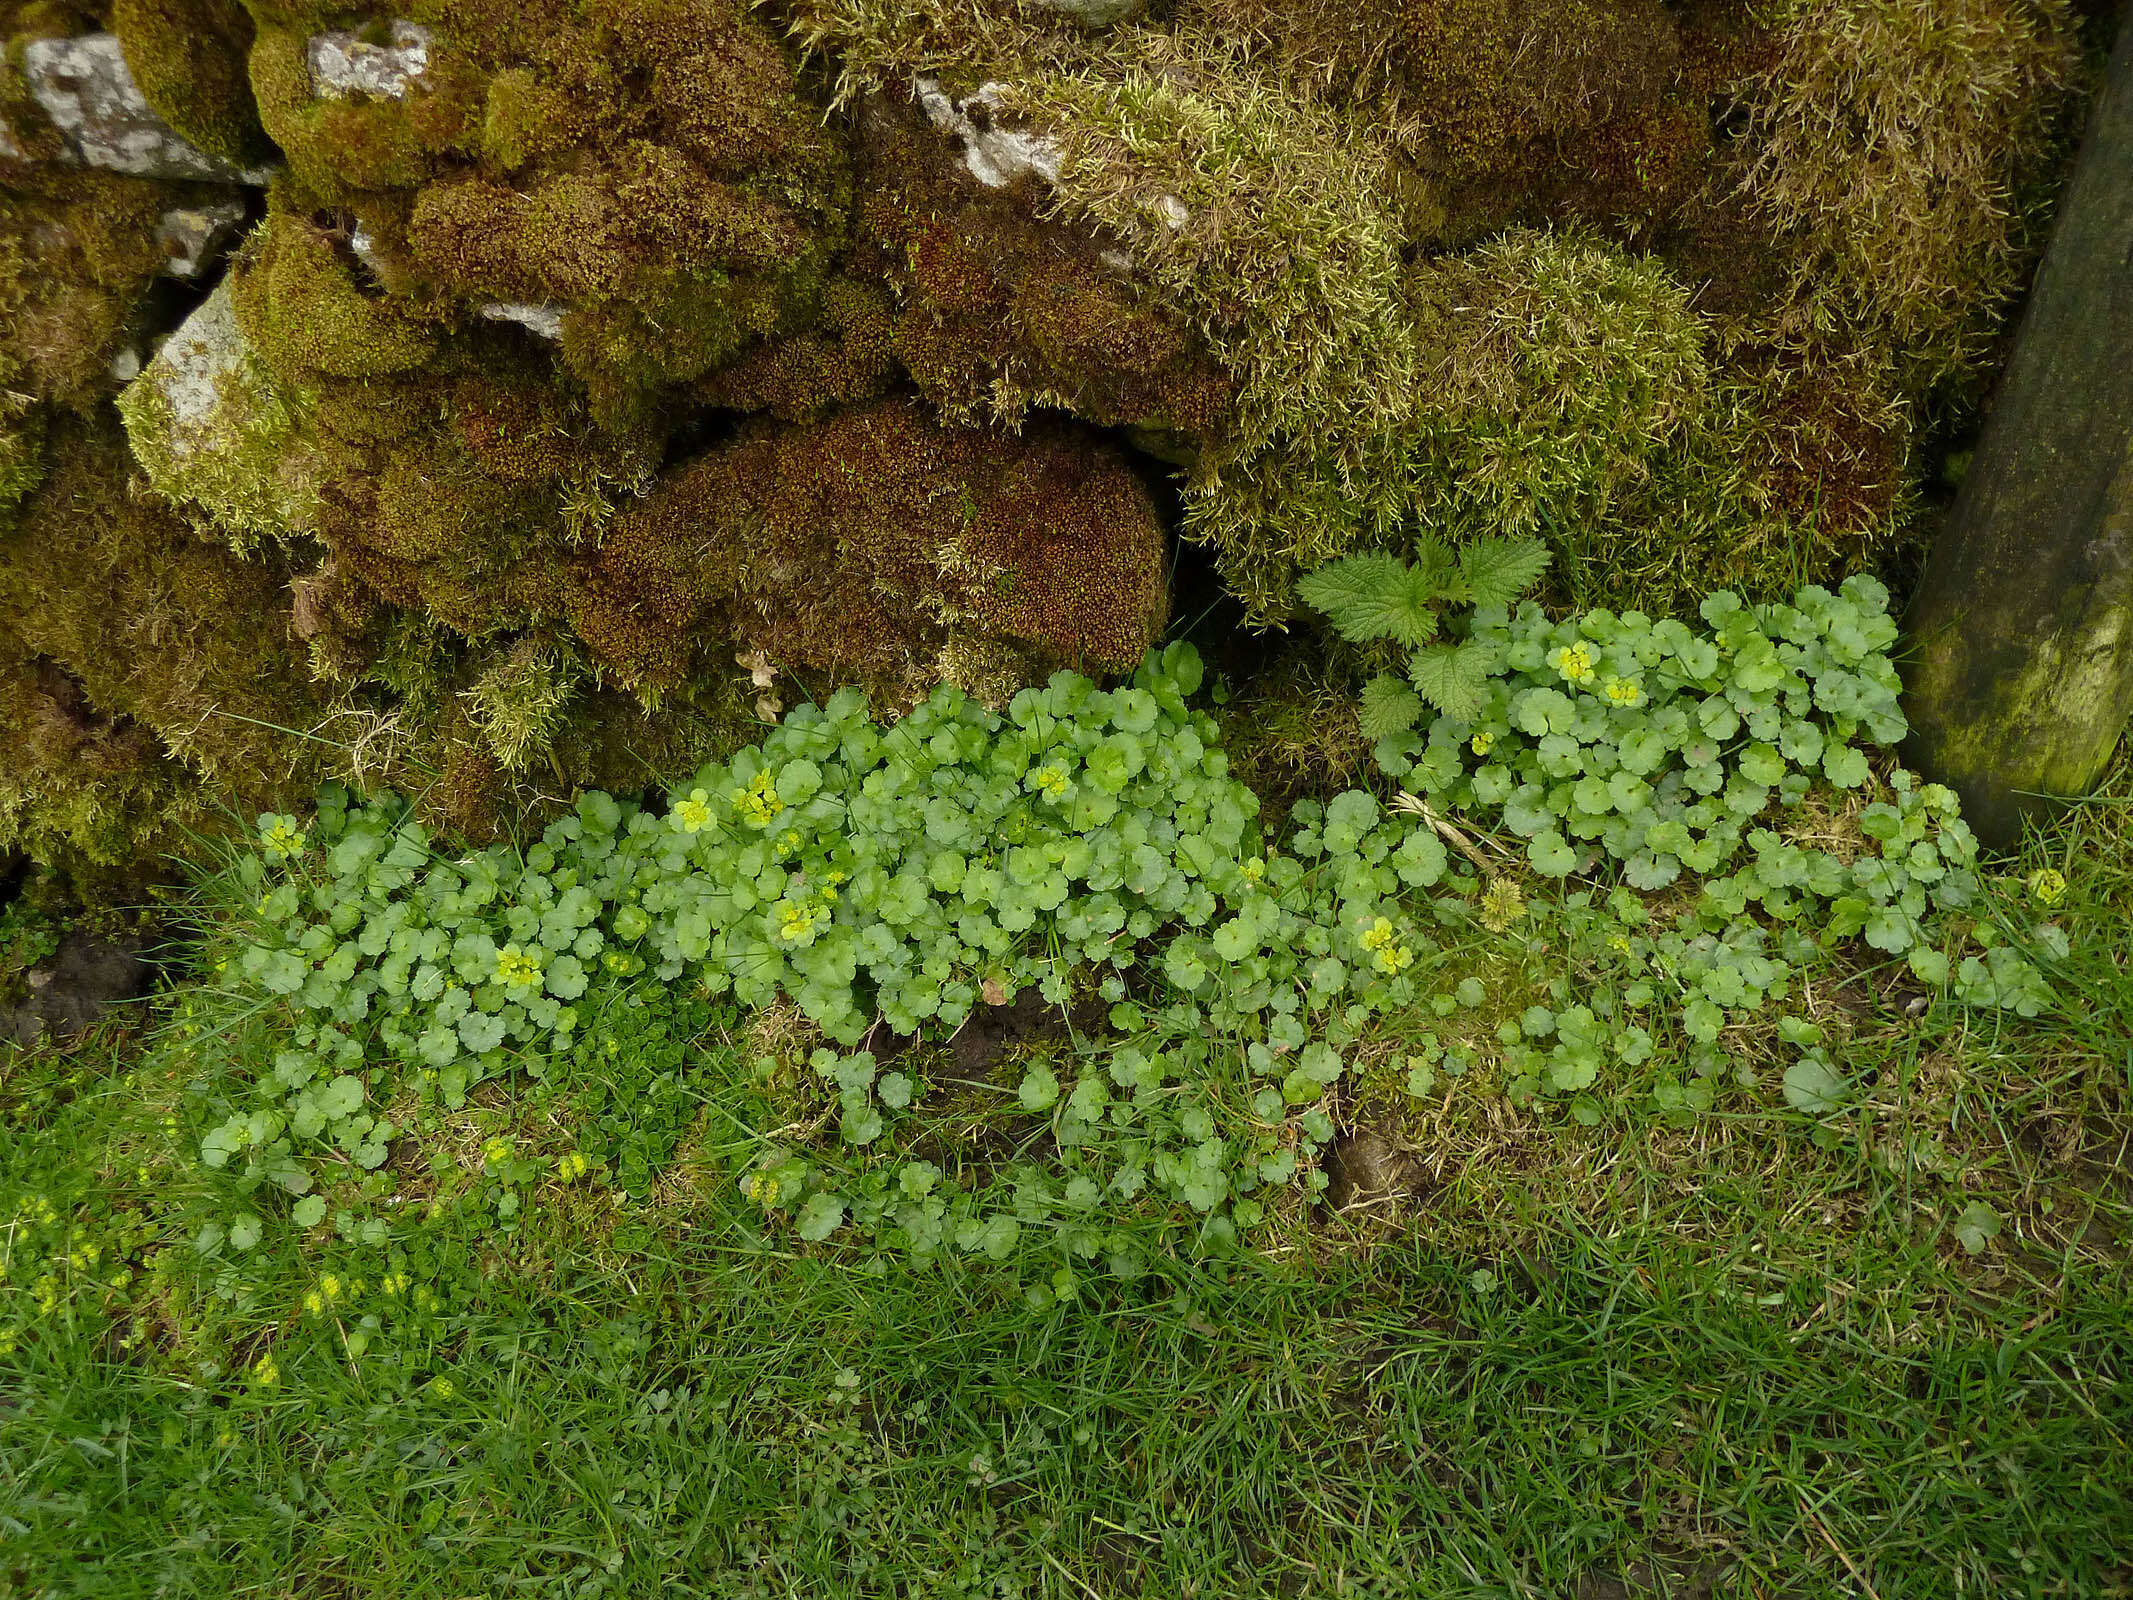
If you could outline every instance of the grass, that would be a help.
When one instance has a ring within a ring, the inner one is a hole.
[[[700,1012],[669,1089],[619,1104],[582,1079],[480,1091],[375,1183],[406,1202],[391,1256],[323,1228],[208,1257],[192,1241],[230,1199],[188,1156],[210,1039],[176,1033],[178,997],[74,1045],[0,1056],[0,1304],[19,1331],[0,1361],[0,1595],[1103,1596],[2113,1595],[2133,1592],[2133,1331],[2126,1270],[2133,994],[2122,930],[2133,911],[2133,763],[2096,799],[2031,837],[2008,882],[2050,865],[2066,874],[2058,1015],[1985,1023],[1866,967],[1816,997],[1864,1094],[1819,1122],[1785,1110],[1767,1086],[1733,1088],[1696,1119],[1602,1099],[1597,1123],[1504,1101],[1483,1064],[1417,1103],[1364,1072],[1345,1118],[1380,1127],[1410,1166],[1405,1196],[1297,1219],[1267,1254],[1206,1258],[1160,1252],[1137,1281],[1085,1276],[1065,1299],[1015,1266],[884,1267],[766,1229],[717,1160],[718,1109],[765,1088],[748,1063],[798,1047],[779,1021]],[[554,1176],[557,1152],[675,1136],[673,1158],[629,1192]],[[502,1135],[539,1170],[504,1217],[483,1147]],[[436,1306],[363,1323],[383,1271],[402,1271]],[[1540,951],[1532,971],[1492,974],[1484,1025],[1552,975]],[[1984,1207],[1998,1233],[1962,1235]]]

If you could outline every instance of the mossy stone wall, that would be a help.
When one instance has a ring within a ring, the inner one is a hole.
[[[1758,596],[1906,555],[1942,444],[1974,415],[2066,164],[2105,23],[2060,0],[1177,0],[1108,25],[999,0],[424,0],[368,12],[293,0],[38,0],[1,7],[0,140],[0,691],[42,734],[0,761],[0,845],[108,862],[155,849],[215,798],[250,798],[330,772],[405,787],[460,827],[506,827],[584,783],[637,787],[742,740],[786,699],[855,681],[892,704],[947,678],[992,697],[1063,664],[1116,671],[1165,631],[1177,564],[1209,561],[1249,626],[1288,628],[1292,653],[1324,656],[1293,605],[1298,573],[1346,550],[1485,531],[1533,531],[1556,545],[1559,599],[1666,610],[1721,582]],[[49,120],[29,45],[115,32],[137,96],[197,149],[274,176],[241,188],[85,168]],[[245,237],[207,278],[173,278],[172,216],[236,197]]]

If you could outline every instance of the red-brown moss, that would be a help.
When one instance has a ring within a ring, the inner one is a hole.
[[[1160,529],[1146,491],[1113,446],[1080,427],[1035,423],[1019,438],[988,430],[940,428],[909,402],[883,401],[839,413],[812,427],[753,426],[740,439],[668,477],[642,506],[623,514],[599,551],[584,558],[571,622],[615,682],[651,688],[674,681],[702,634],[720,632],[784,665],[879,683],[900,684],[935,659],[954,631],[1002,640],[1047,663],[1110,671],[1130,668],[1159,631],[1166,610]]]
[[[1040,196],[1026,185],[987,190],[967,173],[956,141],[930,128],[907,101],[875,94],[861,111],[857,186],[855,270],[882,278],[894,289],[900,307],[893,336],[896,353],[925,395],[950,419],[1017,421],[1030,404],[1049,404],[1099,424],[1138,426],[1206,436],[1220,429],[1231,399],[1231,382],[1182,319],[1146,291],[1114,238],[1040,218]]]

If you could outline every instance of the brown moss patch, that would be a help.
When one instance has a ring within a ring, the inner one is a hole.
[[[754,429],[666,479],[644,504],[621,514],[599,550],[581,560],[581,590],[570,601],[573,626],[618,683],[655,686],[676,679],[700,629],[719,625],[779,666],[896,683],[936,657],[957,631],[987,635],[1049,663],[1116,671],[1137,663],[1166,613],[1160,531],[1145,491],[1117,451],[1083,428],[1034,424],[1020,439],[990,431],[940,428],[908,402],[885,401],[848,410],[812,426]]]

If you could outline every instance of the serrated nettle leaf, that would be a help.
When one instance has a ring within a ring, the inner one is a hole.
[[[1429,573],[1383,553],[1367,553],[1341,559],[1304,576],[1297,585],[1300,600],[1328,616],[1342,637],[1356,643],[1388,638],[1407,646],[1420,646],[1436,636],[1438,629],[1437,595]]]
[[[1421,697],[1407,684],[1392,676],[1380,674],[1366,683],[1360,695],[1359,720],[1364,735],[1375,742],[1409,731],[1421,716],[1423,705]]]

